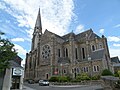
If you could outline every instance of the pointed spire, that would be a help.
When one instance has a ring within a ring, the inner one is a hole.
[[[39,9],[38,14],[35,25],[35,29],[39,29],[41,34],[42,32],[42,26],[41,19],[40,8]]]

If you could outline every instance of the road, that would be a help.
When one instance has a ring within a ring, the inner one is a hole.
[[[97,85],[99,86],[95,85],[93,86],[89,86],[85,85],[86,86],[81,85],[67,86],[52,86],[54,85],[46,86],[40,86],[37,84],[29,84],[25,83],[24,85],[33,89],[34,90],[103,90],[101,86]]]

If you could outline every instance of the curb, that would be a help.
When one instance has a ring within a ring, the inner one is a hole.
[[[67,87],[65,88],[70,87],[85,87],[89,85],[50,85],[50,87]]]

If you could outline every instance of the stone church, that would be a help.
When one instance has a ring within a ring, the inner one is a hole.
[[[40,8],[39,10],[35,25],[33,35],[31,47],[31,51],[30,52],[26,54],[25,74],[25,79],[32,79],[36,80],[43,79],[48,79],[52,76],[69,76],[75,78],[77,74],[83,73],[84,72],[91,76],[97,75],[101,74],[101,73],[104,69],[108,69],[112,71],[112,67],[110,57],[107,41],[106,37],[103,34],[101,37],[94,33],[92,29],[90,29],[78,34],[76,34],[73,32],[71,32],[63,36],[60,36],[54,33],[53,33],[46,29],[44,33],[42,31],[41,17],[40,12]]]

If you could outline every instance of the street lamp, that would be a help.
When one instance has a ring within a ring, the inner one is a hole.
[[[60,64],[61,68],[61,77],[62,75],[62,68],[63,64],[62,63]]]
[[[90,66],[91,72],[90,70],[90,75],[92,78],[92,61],[90,56],[88,54],[88,61],[90,61]]]

